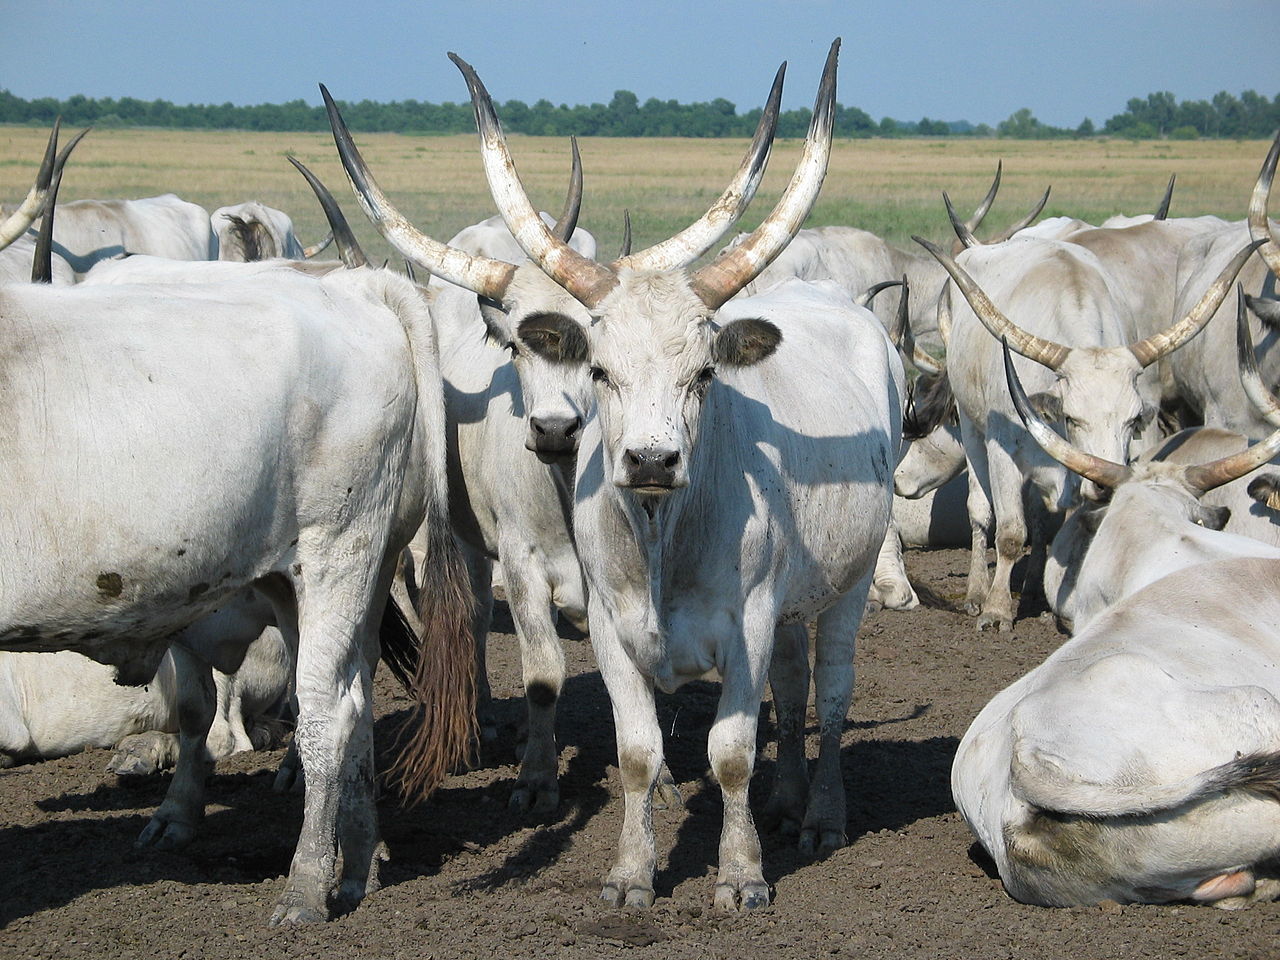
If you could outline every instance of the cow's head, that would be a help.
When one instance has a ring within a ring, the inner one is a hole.
[[[1035,398],[1042,412],[1064,423],[1068,439],[1076,447],[1113,462],[1126,463],[1130,439],[1151,420],[1157,410],[1138,393],[1138,378],[1142,370],[1199,334],[1225,297],[1235,276],[1260,242],[1247,245],[1230,262],[1187,315],[1164,330],[1125,346],[1072,348],[1038,336],[1014,324],[995,305],[968,272],[950,255],[925,239],[916,237],[947,271],[979,320],[996,339],[1004,341],[1008,348],[1055,371],[1056,381],[1053,391]],[[1090,500],[1101,496],[1101,489],[1086,475],[1080,491]]]
[[[501,149],[512,183],[493,193],[513,235],[537,266],[512,264],[467,253],[424,237],[391,206],[368,171],[327,91],[322,89],[339,152],[356,195],[369,218],[400,252],[438,276],[477,293],[489,338],[511,352],[520,380],[529,419],[528,447],[548,457],[575,451],[590,390],[589,332],[599,315],[592,309],[608,291],[602,287],[589,294],[560,275],[567,264],[580,275],[598,271],[614,278],[613,270],[625,267],[636,272],[678,271],[713,247],[745,211],[763,176],[778,116],[783,74],[780,68],[747,155],[729,187],[702,218],[673,237],[643,251],[623,256],[607,269],[579,253],[567,241],[573,227],[549,229],[527,201],[503,142]],[[514,226],[505,206],[513,189],[522,205],[517,215],[533,218],[523,229],[539,233],[536,256]],[[482,97],[490,124],[501,138],[493,108],[473,71],[456,59],[472,87],[473,98]],[[574,146],[576,177],[580,194],[581,176]]]
[[[735,181],[700,221],[675,236],[644,251],[602,265],[581,256],[547,230],[524,193],[487,91],[471,67],[451,54],[467,81],[475,110],[486,174],[496,203],[514,237],[532,261],[584,306],[591,316],[587,324],[563,314],[525,320],[516,329],[521,338],[545,356],[579,354],[593,381],[610,475],[616,485],[646,494],[662,494],[687,484],[703,406],[720,368],[755,364],[772,354],[782,336],[775,326],[761,319],[740,319],[719,325],[715,312],[764,269],[795,235],[812,205],[825,174],[833,128],[837,40],[829,53],[804,151],[795,175],[771,215],[745,240],[694,273],[683,268],[727,231],[750,199],[769,151],[773,122],[762,123]],[[777,115],[783,71],[778,70],[765,115]]]

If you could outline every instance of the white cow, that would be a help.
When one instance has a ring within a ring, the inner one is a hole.
[[[1058,436],[1033,410],[1006,353],[1006,369],[1013,401],[1032,436],[1053,459],[1112,493],[1106,502],[1081,504],[1054,538],[1044,584],[1051,607],[1069,628],[1078,631],[1092,623],[1104,610],[1140,588],[1182,567],[1231,556],[1268,556],[1280,559],[1280,539],[1273,528],[1259,532],[1269,533],[1269,543],[1245,534],[1222,532],[1231,509],[1201,504],[1203,494],[1244,478],[1280,453],[1280,430],[1265,442],[1205,463],[1185,462],[1195,451],[1183,450],[1180,458],[1141,460],[1129,465],[1091,455]]]
[[[153,679],[143,686],[124,686],[115,682],[115,669],[68,650],[54,653],[0,653],[0,767],[22,760],[58,757],[94,747],[117,747],[107,771],[124,775],[146,775],[177,763],[179,750],[178,679],[172,653],[166,653]],[[274,747],[286,729],[282,709],[292,675],[292,659],[279,630],[265,632],[251,644],[239,669],[233,674],[212,671],[217,702],[206,744],[210,760],[216,760],[241,751]]]
[[[1063,510],[1073,493],[1065,471],[1042,452],[1023,428],[1004,387],[999,342],[1002,336],[1019,355],[1020,372],[1051,419],[1063,421],[1073,445],[1120,463],[1128,461],[1130,439],[1153,418],[1160,393],[1154,374],[1143,377],[1143,371],[1199,331],[1226,294],[1232,279],[1253,248],[1240,250],[1183,319],[1164,330],[1140,337],[1111,272],[1088,250],[1067,241],[1016,237],[1000,245],[971,247],[954,259],[928,241],[920,240],[946,268],[963,297],[950,288],[942,294],[952,318],[946,371],[957,403],[970,478],[969,514],[974,537],[966,607],[979,615],[978,626],[1009,629],[1015,616],[1009,577],[1028,537],[1023,496],[1037,498],[1049,513]],[[994,525],[997,565],[988,581],[985,545],[990,526]],[[1038,589],[1042,568],[1028,574],[1028,585]],[[1081,492],[1094,497],[1097,491],[1086,481]],[[1019,317],[1019,326],[1005,314]]]
[[[296,236],[291,218],[285,212],[267,206],[258,201],[249,201],[218,208],[209,216],[217,246],[217,259],[244,262],[277,258],[299,260],[304,258],[304,248]]]
[[[624,257],[607,266],[580,257],[549,234],[521,188],[490,100],[474,71],[455,56],[472,92],[490,192],[527,255],[590,310],[591,324],[555,314],[525,321],[526,337],[547,356],[581,358],[595,381],[595,412],[584,428],[575,484],[574,531],[588,584],[593,646],[613,705],[625,809],[619,854],[601,892],[608,903],[651,905],[656,857],[651,804],[663,757],[653,695],[717,668],[724,680],[718,713],[709,736],[709,757],[725,801],[715,905],[727,909],[760,907],[770,900],[746,792],[754,764],[757,715],[766,673],[772,677],[780,729],[779,770],[768,815],[801,828],[802,847],[831,849],[845,841],[845,812],[838,749],[851,694],[853,647],[877,550],[889,521],[892,466],[899,450],[903,381],[901,364],[879,321],[837,291],[794,282],[777,286],[761,297],[727,302],[787,245],[815,200],[831,148],[837,42],[831,48],[799,168],[775,209],[750,238],[702,269],[638,270]],[[823,745],[810,787],[802,745],[809,673],[804,621],[818,621],[816,696]]]
[[[429,626],[418,678],[431,712],[405,763],[416,781],[436,782],[468,747],[473,711],[465,577],[447,528],[443,401],[429,316],[411,285],[384,272],[344,271],[315,281],[283,269],[232,285],[70,287],[10,286],[0,290],[7,431],[0,443],[0,481],[19,492],[0,517],[0,540],[19,549],[0,588],[0,648],[21,651],[75,650],[117,667],[122,683],[143,683],[152,678],[171,637],[250,587],[269,598],[285,636],[298,639],[296,739],[307,778],[303,825],[291,872],[272,922],[297,922],[325,918],[331,893],[351,905],[372,887],[377,831],[373,799],[371,672],[381,615],[399,553],[426,516],[438,530],[422,614]],[[201,749],[210,719],[209,699],[179,704],[184,754],[169,794],[139,842],[166,846],[188,839],[203,809]],[[234,671],[248,644],[196,643],[185,633],[171,647],[179,669]]]
[[[202,260],[217,259],[217,243],[206,209],[170,193],[141,199],[80,200],[59,204],[54,232],[54,252],[66,259],[76,273],[81,276],[100,261],[135,254],[145,254],[183,260]]]
[[[1234,558],[1182,568],[1121,601],[987,704],[962,738],[952,767],[951,786],[957,808],[995,863],[1008,893],[1019,901],[1050,906],[1092,905],[1098,902],[1207,902],[1230,908],[1280,895],[1276,865],[1280,844],[1280,559]]]
[[[1260,256],[1246,264],[1238,279],[1252,296],[1252,340],[1257,344],[1263,380],[1274,389],[1280,378],[1280,294],[1276,293],[1280,276],[1280,231],[1267,216],[1268,201],[1280,153],[1280,133],[1276,136],[1260,172],[1251,199],[1248,225],[1230,224],[1188,246],[1179,260],[1177,310],[1181,308],[1204,278],[1216,272],[1243,243],[1251,239],[1268,241],[1259,249]],[[1205,424],[1238,431],[1256,439],[1266,435],[1272,429],[1240,387],[1230,306],[1221,308],[1202,334],[1168,360],[1172,386],[1180,400]]]
[[[463,230],[444,246],[411,227],[376,186],[328,92],[322,88],[339,152],[362,207],[391,244],[409,259],[432,272],[432,314],[438,330],[450,428],[451,508],[455,531],[465,545],[478,601],[474,631],[480,666],[482,710],[489,695],[482,664],[491,611],[491,576],[494,559],[502,561],[507,598],[520,642],[529,721],[528,739],[510,806],[520,812],[548,813],[558,805],[558,755],[554,731],[555,711],[566,671],[553,616],[557,607],[582,628],[586,628],[586,593],[569,518],[573,463],[587,409],[583,401],[590,384],[575,355],[560,356],[551,337],[530,323],[548,315],[575,317],[580,324],[591,320],[580,304],[528,260],[500,219],[493,218]],[[633,256],[655,269],[698,257],[716,243],[744,211],[762,177],[780,102],[780,74],[737,177],[708,214],[672,239]],[[581,168],[575,141],[572,186],[560,219],[539,215],[575,255],[594,258],[595,238],[574,228],[581,196]],[[674,787],[664,783],[664,795],[674,801]]]

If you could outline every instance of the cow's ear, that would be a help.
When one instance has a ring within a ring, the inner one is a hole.
[[[1246,302],[1250,310],[1266,325],[1273,328],[1280,328],[1280,300],[1262,297],[1257,297],[1246,295]]]
[[[585,334],[578,322],[562,314],[550,312],[531,314],[520,322],[517,328],[519,339],[534,353],[550,361],[564,363],[582,363],[586,359],[588,346]]]
[[[1029,397],[1030,404],[1038,417],[1047,422],[1052,423],[1059,421],[1062,416],[1061,398],[1052,392],[1040,392]]]
[[[756,317],[732,320],[718,330],[712,345],[712,355],[715,363],[726,366],[749,366],[759,363],[772,355],[782,340],[781,331],[771,322]]]
[[[487,340],[496,346],[505,347],[514,340],[514,333],[511,329],[509,318],[502,304],[492,299],[482,296],[477,296],[477,301],[485,327]]]
[[[1196,523],[1209,530],[1222,531],[1225,527],[1230,518],[1231,512],[1230,508],[1225,506],[1217,507],[1212,507],[1201,504],[1194,519]]]

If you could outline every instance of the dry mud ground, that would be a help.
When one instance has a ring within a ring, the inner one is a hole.
[[[393,857],[382,873],[386,886],[352,913],[323,926],[271,931],[265,924],[289,864],[300,818],[300,797],[270,791],[280,752],[240,756],[219,765],[203,830],[187,851],[165,854],[135,852],[131,844],[164,792],[167,777],[128,786],[105,776],[106,750],[0,772],[0,955],[10,958],[146,957],[577,958],[850,957],[1063,958],[1275,957],[1279,951],[1280,904],[1264,904],[1236,914],[1194,906],[1097,906],[1058,911],[1020,905],[1005,896],[951,805],[947,771],[959,737],[989,696],[1044,658],[1062,639],[1051,623],[1031,616],[1008,635],[977,635],[967,617],[936,606],[867,617],[859,642],[857,688],[844,742],[850,845],[821,861],[802,857],[780,838],[765,837],[766,878],[776,886],[774,905],[753,915],[717,915],[709,909],[720,820],[719,792],[709,783],[704,746],[718,687],[702,681],[659,701],[670,767],[686,798],[686,809],[656,815],[660,852],[656,906],[646,913],[605,908],[597,899],[598,883],[609,864],[622,818],[610,710],[587,641],[566,642],[570,671],[559,724],[562,759],[562,810],[550,823],[530,824],[507,813],[516,726],[523,710],[514,637],[494,637],[490,667],[505,740],[477,769],[450,779],[428,804],[406,811],[389,798],[381,804],[382,826]],[[962,593],[967,559],[961,550],[908,554],[912,576],[941,603]],[[386,744],[406,706],[389,681],[380,678],[379,739]],[[763,749],[752,794],[762,799],[771,773],[771,749]],[[759,728],[762,745],[772,733],[766,708]]]

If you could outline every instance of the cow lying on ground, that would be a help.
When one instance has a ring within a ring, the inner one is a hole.
[[[994,861],[1007,891],[1018,901],[1049,906],[1090,905],[1106,899],[1121,902],[1205,902],[1232,908],[1280,894],[1280,559],[1234,558],[1186,567],[1121,600],[1032,671],[998,694],[979,714],[962,739],[952,769],[952,793],[960,813]]]

